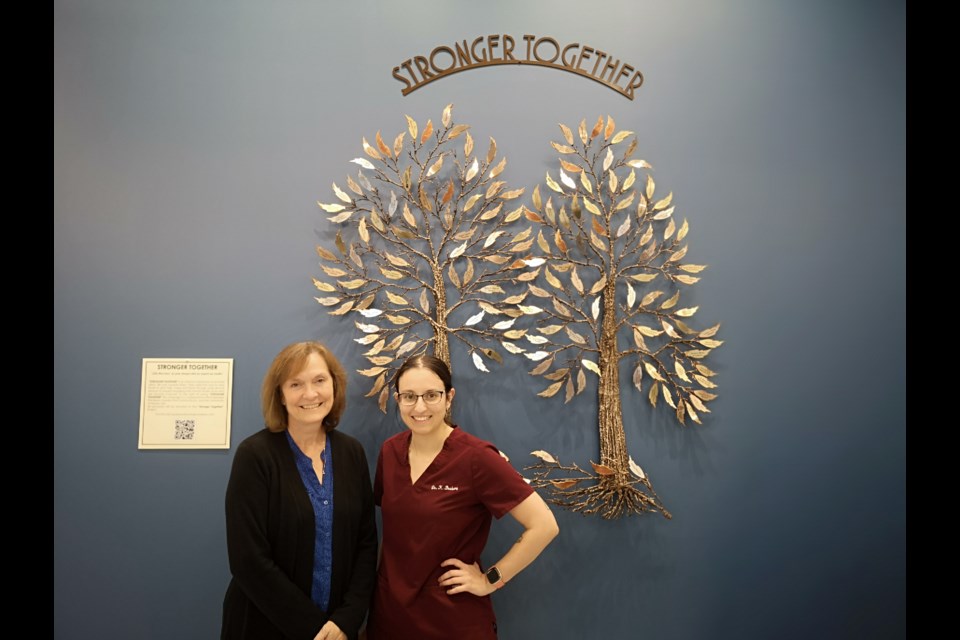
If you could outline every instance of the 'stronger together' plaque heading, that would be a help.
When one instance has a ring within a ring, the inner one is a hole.
[[[406,95],[431,82],[461,71],[494,65],[523,64],[547,67],[567,71],[597,81],[633,101],[635,91],[643,84],[643,75],[638,69],[607,52],[592,46],[575,42],[562,45],[554,38],[525,34],[518,43],[512,36],[505,34],[492,34],[458,42],[451,46],[443,45],[435,47],[429,54],[412,57],[392,69],[392,76],[405,85],[401,94]]]

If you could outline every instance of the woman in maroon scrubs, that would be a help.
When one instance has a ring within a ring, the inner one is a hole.
[[[530,564],[560,531],[549,507],[492,444],[469,434],[446,420],[455,394],[448,366],[435,356],[420,355],[405,362],[397,373],[395,398],[407,430],[386,440],[380,449],[374,485],[374,502],[381,507],[383,534],[377,584],[368,623],[368,640],[484,640],[497,638],[496,621],[489,595],[503,586]],[[500,518],[509,512],[526,530],[502,558],[486,568],[479,561],[488,538],[492,517]]]

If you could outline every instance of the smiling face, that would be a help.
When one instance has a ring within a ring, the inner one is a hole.
[[[428,437],[440,434],[446,429],[445,416],[455,393],[454,389],[445,390],[443,382],[438,375],[426,368],[410,368],[401,375],[397,386],[398,390],[397,399],[401,416],[405,424],[415,435]],[[428,404],[422,395],[432,391],[444,392],[435,404]],[[415,404],[407,405],[400,401],[400,397],[406,394],[417,394]]]
[[[302,369],[283,382],[281,386],[282,402],[288,413],[288,427],[311,426],[320,427],[323,420],[331,410],[335,397],[333,379],[328,366],[322,356],[317,353],[311,353]]]

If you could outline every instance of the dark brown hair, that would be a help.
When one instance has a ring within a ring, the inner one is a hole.
[[[321,343],[314,341],[307,341],[290,344],[277,354],[264,377],[261,393],[262,411],[266,427],[273,432],[284,431],[288,425],[288,412],[282,402],[283,396],[281,387],[290,377],[303,369],[310,355],[315,353],[322,357],[332,376],[334,398],[332,407],[322,423],[325,431],[336,429],[346,405],[346,375],[342,366],[333,354]]]
[[[432,355],[420,354],[409,358],[400,366],[394,379],[395,390],[399,393],[399,381],[403,374],[409,370],[415,368],[424,368],[429,370],[438,376],[441,380],[444,386],[445,391],[452,389],[452,377],[449,368],[445,362],[439,358]]]

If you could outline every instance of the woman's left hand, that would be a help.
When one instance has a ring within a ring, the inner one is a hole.
[[[486,596],[497,589],[488,582],[477,563],[468,564],[456,558],[450,558],[441,563],[441,567],[454,567],[441,575],[438,581],[439,585],[445,588],[448,594],[462,593],[466,592],[479,596]]]

